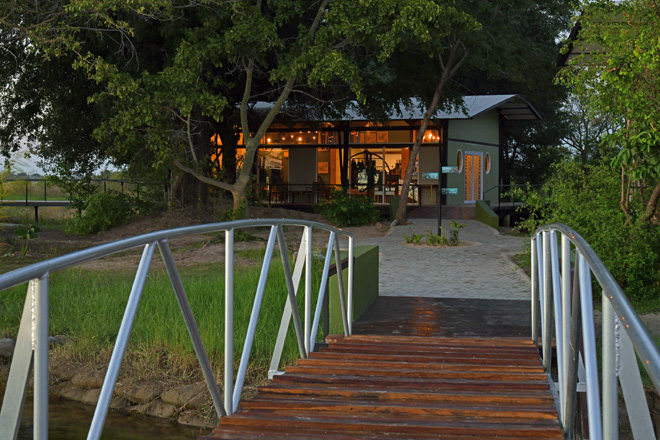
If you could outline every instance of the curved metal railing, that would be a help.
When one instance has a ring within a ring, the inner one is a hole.
[[[88,435],[88,439],[100,438],[107,413],[155,249],[159,250],[189,333],[218,417],[233,413],[239,404],[262,301],[276,242],[279,246],[288,294],[269,375],[276,374],[290,321],[293,318],[300,354],[304,359],[313,350],[327,286],[333,249],[337,266],[341,269],[340,235],[348,238],[348,292],[344,290],[342,269],[336,270],[341,310],[345,336],[351,333],[353,293],[353,234],[312,221],[279,219],[259,219],[210,224],[154,232],[90,248],[18,269],[0,276],[0,291],[28,282],[28,290],[0,415],[0,439],[16,439],[31,374],[34,369],[34,440],[48,439],[48,327],[49,275],[53,272],[78,265],[122,251],[143,247],[142,255],[120,327]],[[220,392],[192,313],[169,244],[170,239],[184,236],[225,231],[225,322],[224,397]],[[234,384],[233,353],[233,314],[234,230],[255,227],[271,227],[241,359]],[[314,315],[312,315],[312,233],[314,229],[330,232],[321,282]],[[303,227],[302,237],[292,274],[285,239],[283,226]],[[299,316],[296,297],[303,271],[305,276],[304,320]]]
[[[562,224],[552,224],[538,228],[531,240],[532,338],[537,344],[540,332],[542,337],[542,354],[544,367],[554,387],[560,419],[566,438],[573,438],[575,429],[575,414],[578,393],[585,393],[588,417],[588,435],[584,438],[597,439],[617,439],[619,430],[618,415],[619,383],[635,439],[656,439],[637,362],[638,356],[657,390],[660,390],[660,351],[621,289],[588,243],[572,229]],[[602,360],[601,365],[602,407],[599,380],[599,369],[594,321],[592,290],[592,275],[602,288]],[[556,383],[553,378],[552,349],[553,337],[556,342]]]

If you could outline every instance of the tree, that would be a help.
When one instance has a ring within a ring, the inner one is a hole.
[[[469,91],[497,93],[495,89],[503,84],[527,84],[530,89],[534,89],[532,84],[538,82],[538,78],[529,78],[529,72],[534,71],[553,72],[547,69],[553,62],[556,36],[566,28],[571,9],[567,0],[557,0],[540,3],[532,1],[504,2],[483,2],[465,0],[456,2],[458,10],[463,12],[463,26],[455,26],[450,34],[435,41],[424,48],[431,57],[432,62],[424,63],[427,70],[421,69],[423,79],[436,85],[435,90],[423,100],[427,103],[425,116],[413,149],[404,182],[396,218],[393,224],[405,224],[408,189],[412,175],[415,157],[429,121],[438,107],[450,105],[457,96]],[[552,73],[546,77],[545,84],[551,84]],[[510,87],[505,93],[512,92]]]
[[[570,129],[563,139],[564,142],[578,158],[583,168],[585,168],[587,164],[601,162],[603,158],[608,156],[608,153],[602,154],[602,138],[607,134],[614,130],[614,121],[607,115],[590,114],[587,104],[579,97],[572,95],[566,103],[566,112]]]
[[[444,17],[454,11],[451,5],[428,0],[334,1],[293,0],[241,1],[210,0],[190,2],[172,0],[100,1],[73,0],[64,5],[53,1],[24,4],[0,11],[4,24],[28,37],[32,48],[52,58],[70,54],[75,57],[74,66],[96,82],[100,90],[90,98],[91,102],[108,108],[107,118],[94,130],[95,138],[109,143],[108,154],[120,162],[128,162],[141,153],[156,167],[173,166],[206,184],[232,193],[236,210],[244,204],[257,149],[269,126],[284,104],[296,94],[319,96],[338,85],[360,100],[365,100],[361,90],[366,78],[359,68],[365,52],[381,62],[389,57],[404,38],[415,38],[423,42],[429,41],[432,29],[439,29],[449,23]],[[235,182],[222,181],[210,172],[210,158],[215,149],[209,140],[218,131],[223,142],[237,138],[235,130],[239,124],[246,152]],[[256,101],[268,101],[273,104],[256,123],[252,111]]]
[[[658,224],[658,203],[660,196],[660,94],[660,10],[655,0],[629,0],[618,2],[607,0],[583,3],[584,12],[579,18],[581,29],[578,36],[577,48],[591,48],[577,56],[562,70],[560,80],[572,88],[573,93],[588,102],[590,115],[606,114],[622,124],[615,130],[605,135],[603,140],[619,151],[612,164],[621,168],[621,196],[620,205],[626,216],[626,224],[635,221]],[[636,191],[646,200],[646,208],[641,212],[632,211],[630,201]]]

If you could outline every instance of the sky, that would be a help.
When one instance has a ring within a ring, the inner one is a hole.
[[[40,157],[34,156],[27,158],[28,152],[26,140],[21,141],[22,146],[21,150],[12,155],[9,160],[15,171],[28,173],[29,174],[45,174],[42,168],[38,166],[38,162],[42,161]],[[0,170],[4,170],[6,167],[7,158],[0,156]]]

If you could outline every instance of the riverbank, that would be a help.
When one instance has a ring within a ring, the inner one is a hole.
[[[150,272],[148,286],[156,283],[155,292],[145,291],[111,405],[112,411],[125,414],[150,416],[174,421],[181,425],[208,428],[217,425],[217,416],[184,327],[180,315],[160,261],[155,261]],[[84,288],[67,288],[67,276],[55,274],[51,277],[51,330],[65,334],[50,346],[50,395],[76,401],[92,406],[97,402],[116,333],[132,278],[139,259],[138,250],[103,258],[70,271],[84,283]],[[223,274],[224,244],[218,234],[186,237],[171,242],[174,256],[186,284],[186,274],[193,285],[186,288],[196,319],[206,320],[198,325],[207,335],[202,334],[219,385],[223,383],[222,353],[217,347],[221,346],[223,322],[217,318],[223,311],[217,286],[222,284],[220,279],[214,279],[212,292],[201,295],[218,303],[199,302],[201,289],[198,281]],[[38,238],[31,241],[28,255],[22,256],[15,250],[0,258],[2,272],[84,248],[152,231],[217,221],[212,214],[192,215],[188,210],[155,215],[135,220],[127,225],[90,237],[67,237],[59,227],[44,227]],[[236,242],[235,264],[237,271],[258,271],[268,231],[256,231],[245,238],[249,241]],[[24,285],[13,292],[5,292],[5,299],[13,296],[12,308],[4,307],[5,315],[15,315],[11,321],[0,316],[0,338],[14,338],[25,295]],[[252,365],[248,371],[243,396],[247,399],[256,393],[256,388],[266,381],[267,363],[262,361]],[[322,218],[316,215],[273,209],[251,213],[260,217],[295,217],[323,222]],[[383,235],[387,230],[383,225],[354,228],[357,236]],[[3,394],[11,360],[0,356],[0,390]],[[151,325],[152,321],[162,322],[168,328],[153,338],[153,332],[143,330],[143,326]],[[288,247],[297,249],[301,232],[287,232]],[[148,310],[174,309],[174,316],[156,316]],[[245,323],[249,314],[240,314],[238,299],[235,305],[236,320]],[[242,335],[235,339],[235,364],[242,348]],[[273,349],[268,344],[257,343],[252,351],[266,352]],[[94,315],[76,309],[85,303],[97,310]],[[82,337],[77,322],[88,320],[86,324],[88,336]],[[324,247],[328,239],[319,233],[314,242]],[[101,296],[112,297],[117,306],[99,300]],[[128,284],[120,289],[111,289],[112,284],[120,281]],[[282,307],[269,307],[275,311],[278,326]],[[116,322],[111,331],[103,327],[114,318]],[[104,290],[122,292],[117,295],[108,295]],[[180,328],[173,335],[169,333],[177,324]],[[252,300],[247,297],[245,302],[251,305]],[[166,299],[159,297],[166,290]],[[175,347],[168,345],[173,340]]]

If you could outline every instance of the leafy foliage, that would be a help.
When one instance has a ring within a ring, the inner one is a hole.
[[[61,59],[65,66],[56,72],[69,72],[72,61],[78,75],[92,80],[80,101],[91,106],[99,117],[91,123],[96,142],[115,163],[154,169],[162,173],[169,168],[193,175],[201,182],[233,193],[235,209],[245,202],[256,151],[267,129],[286,101],[293,104],[307,96],[324,103],[354,97],[363,102],[366,98],[362,89],[373,69],[364,69],[365,60],[383,61],[392,55],[403,40],[430,42],[433,34],[452,26],[449,18],[459,14],[451,3],[428,0],[333,1],[291,0],[227,2],[223,0],[208,0],[190,3],[176,0],[130,1],[47,0],[38,4],[23,2],[0,5],[1,29],[15,47],[14,51],[42,71],[54,65],[52,60]],[[235,136],[237,126],[241,127],[246,150],[239,176],[222,181],[210,172],[210,163],[216,147],[209,140],[217,132],[224,142]],[[2,77],[23,79],[8,55]],[[272,102],[272,108],[255,115],[254,106],[257,101]],[[42,115],[38,106],[32,106],[21,119]],[[21,107],[13,101],[2,114],[20,113]],[[55,94],[46,96],[45,103],[62,100]],[[8,137],[21,138],[10,123]],[[29,102],[38,103],[39,94],[31,94]],[[34,75],[28,75],[26,84],[34,83]],[[37,55],[46,57],[49,61],[42,63]]]
[[[428,245],[435,246],[439,245],[443,246],[448,244],[448,240],[443,234],[442,228],[441,227],[439,233],[427,230],[426,237]]]
[[[447,239],[447,243],[451,246],[458,246],[460,241],[460,229],[467,226],[466,224],[459,223],[454,220],[451,220],[451,227],[453,228],[449,233]]]
[[[531,231],[544,224],[559,222],[572,227],[591,245],[615,278],[633,301],[642,301],[660,296],[660,235],[654,226],[638,221],[624,227],[626,217],[618,205],[619,183],[619,173],[607,165],[587,165],[584,169],[580,163],[567,161],[553,167],[553,174],[541,192],[529,189],[526,193],[525,200],[531,216],[518,226]],[[632,205],[634,215],[643,212],[643,202],[638,197]]]
[[[646,184],[657,185],[653,194],[648,199],[649,205],[642,221],[650,222],[656,213],[660,190],[660,100],[660,11],[655,0],[629,0],[623,1],[599,0],[583,3],[584,13],[579,19],[581,29],[575,44],[578,49],[587,48],[586,53],[575,57],[567,68],[563,69],[559,78],[562,83],[571,87],[573,92],[586,102],[589,110],[593,116],[608,115],[618,127],[604,136],[604,140],[616,154],[613,164],[622,168],[630,181],[640,181],[647,180]],[[633,214],[628,212],[627,201],[622,197],[622,207],[627,214],[629,223]],[[622,186],[630,185],[623,180]]]
[[[84,205],[84,209],[73,218],[70,223],[68,229],[71,232],[82,235],[87,235],[110,229],[111,227],[121,225],[127,222],[134,215],[134,209],[129,198],[123,194],[115,191],[109,191],[106,193],[97,193],[90,196],[86,201]]]
[[[404,234],[404,239],[406,243],[411,244],[419,244],[424,236],[422,234],[416,233],[412,230],[412,226],[410,229],[410,233],[408,234]]]
[[[15,232],[20,243],[21,252],[22,256],[26,256],[27,254],[30,240],[34,239],[38,237],[38,232],[40,232],[40,228],[38,226],[30,224],[24,228],[21,224],[16,228]]]
[[[325,217],[331,223],[341,227],[348,226],[361,226],[367,224],[374,224],[379,218],[379,212],[373,203],[373,200],[365,196],[359,196],[349,195],[345,190],[333,190],[330,195],[329,200],[321,203],[318,208],[319,213]]]

